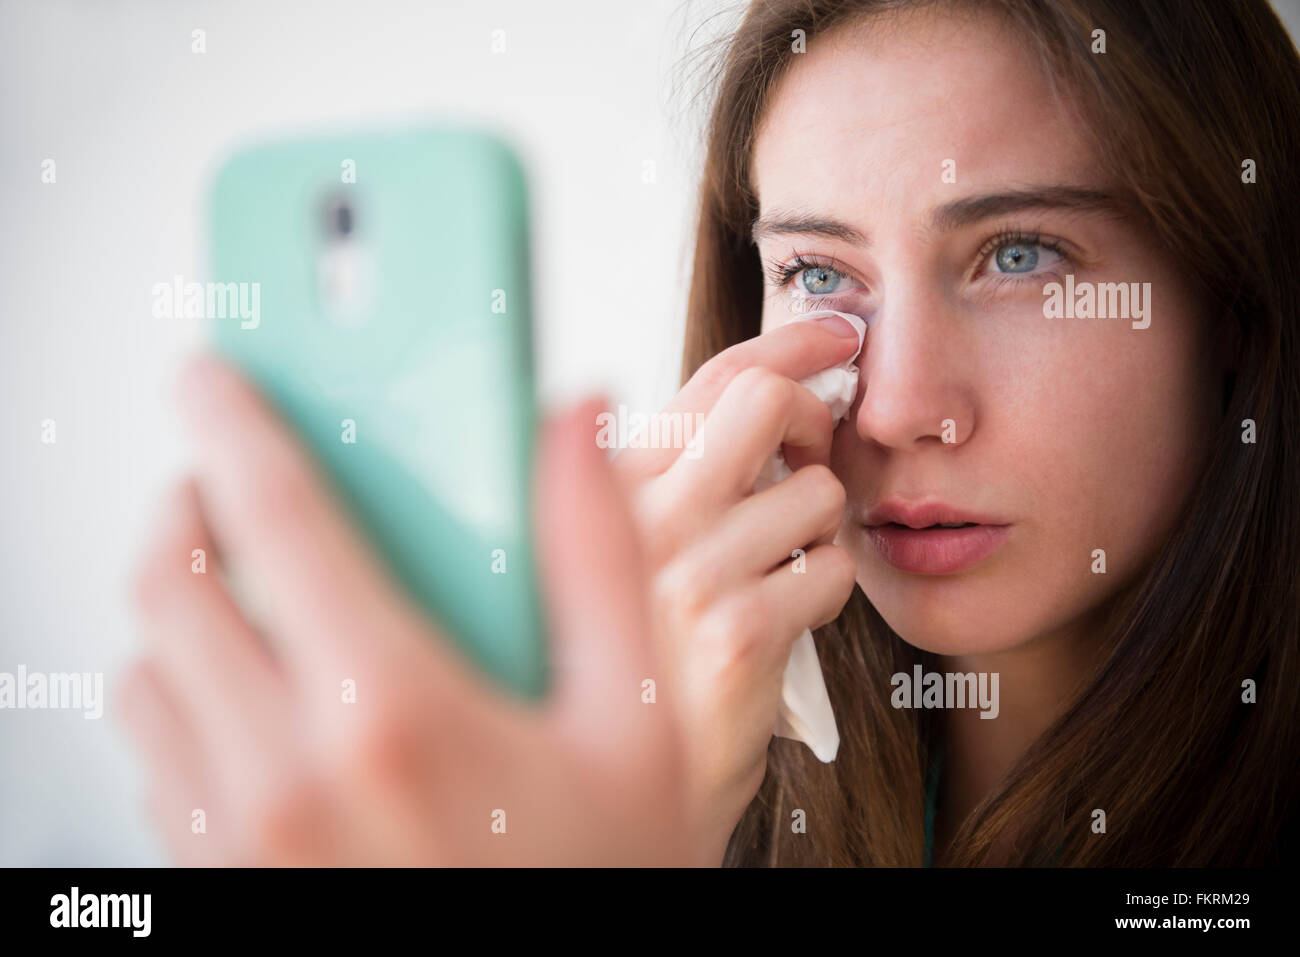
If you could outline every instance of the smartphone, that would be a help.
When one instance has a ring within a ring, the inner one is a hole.
[[[256,383],[302,438],[405,592],[488,674],[523,697],[540,698],[548,683],[543,618],[536,578],[530,497],[536,420],[532,349],[527,193],[522,163],[506,141],[485,130],[451,126],[270,143],[242,150],[220,167],[209,197],[211,281],[223,299],[234,283],[243,309],[213,318],[215,349]]]

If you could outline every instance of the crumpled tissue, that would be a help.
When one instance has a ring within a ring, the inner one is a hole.
[[[822,763],[833,762],[838,750],[839,734],[811,632],[806,628],[793,644],[783,678],[781,702],[773,735],[805,742]],[[858,333],[859,347],[850,358],[801,380],[802,384],[828,405],[837,426],[846,415],[855,398],[859,371],[854,363],[861,350],[866,332],[866,323],[858,316],[833,310],[817,310],[797,315],[789,321],[802,321],[837,315],[849,322]],[[779,450],[766,463],[755,486],[755,492],[769,487],[792,474]]]

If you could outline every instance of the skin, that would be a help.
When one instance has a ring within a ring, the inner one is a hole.
[[[657,865],[697,863],[682,802],[683,758],[677,729],[666,711],[641,704],[640,681],[654,671],[640,555],[627,507],[594,440],[598,405],[588,401],[546,423],[541,439],[538,470],[543,576],[552,617],[555,690],[543,707],[527,708],[486,685],[437,630],[400,598],[291,435],[244,380],[214,360],[200,360],[186,371],[178,398],[196,448],[196,472],[165,503],[136,576],[135,600],[147,646],[116,696],[121,719],[145,756],[151,779],[151,817],[176,861],[193,865]],[[223,564],[238,563],[274,598],[260,639],[220,583]],[[199,547],[209,556],[205,575],[191,572],[191,553]],[[342,682],[355,681],[356,703],[342,703]],[[190,830],[195,808],[206,813],[205,833]]]
[[[242,379],[210,361],[189,372],[183,394],[198,452],[197,475],[167,505],[138,576],[137,599],[149,647],[118,700],[155,776],[155,816],[179,860],[200,863],[719,863],[729,834],[761,782],[789,647],[801,631],[833,620],[857,583],[904,640],[941,655],[945,670],[1000,673],[1000,721],[953,710],[937,829],[939,860],[948,834],[1063,706],[1093,657],[1092,621],[1169,534],[1214,422],[1218,368],[1187,280],[1138,231],[1110,212],[1033,208],[939,232],[924,229],[935,205],[1009,188],[1061,184],[1104,190],[1069,111],[1052,102],[1014,40],[990,21],[902,15],[870,33],[817,36],[774,92],[752,159],[763,219],[794,211],[840,220],[871,237],[868,246],[820,235],[767,233],[758,238],[764,261],[833,256],[849,281],[830,305],[868,320],[857,399],[847,422],[832,434],[830,411],[797,381],[851,356],[858,340],[842,321],[790,324],[790,289],[772,289],[763,311],[764,334],[719,353],[696,373],[664,411],[705,416],[694,456],[677,449],[626,449],[608,466],[594,444],[596,406],[589,404],[548,427],[538,474],[544,578],[562,679],[554,700],[535,712],[489,689],[397,595],[289,435]],[[975,568],[943,578],[904,574],[883,563],[861,530],[862,512],[890,496],[976,508],[1012,525],[1005,547]],[[1074,261],[1060,269],[1048,253],[1039,266],[1088,281],[1150,281],[1155,312],[1148,330],[1117,320],[1044,320],[1041,276],[999,285],[977,259],[984,242],[1007,225],[1066,241]],[[213,575],[189,573],[194,548],[249,564],[276,600],[263,646]],[[796,474],[773,488],[752,492],[762,464],[780,448]],[[193,807],[209,809],[213,839],[196,838],[188,828]],[[491,810],[508,808],[510,837],[489,832]],[[358,705],[338,705],[342,679],[358,681]],[[641,703],[641,680],[655,678],[660,708]],[[1095,547],[1107,549],[1107,575],[1089,572]],[[956,183],[941,182],[941,162],[956,159]],[[943,419],[957,423],[957,442],[940,441]],[[793,550],[805,550],[805,573],[793,574]]]
[[[803,630],[833,621],[853,590],[854,565],[849,552],[832,543],[846,504],[844,488],[827,466],[832,436],[830,409],[796,381],[851,356],[858,337],[845,320],[830,322],[811,321],[788,326],[725,350],[701,367],[663,412],[706,415],[693,457],[674,449],[626,449],[615,460],[616,473],[628,490],[647,555],[653,628],[665,693],[684,730],[688,812],[694,824],[696,845],[707,862],[720,863],[731,831],[761,783],[766,765],[766,748],[778,715],[782,677],[793,641]],[[764,462],[780,447],[796,474],[758,494],[752,491]],[[794,575],[790,559],[795,549],[804,549],[804,573]]]
[[[762,221],[793,212],[844,222],[866,236],[865,244],[803,231],[761,233],[758,245],[764,261],[835,258],[839,285],[832,289],[815,270],[768,289],[763,327],[778,328],[795,308],[833,308],[861,315],[869,324],[856,404],[834,439],[830,465],[846,487],[848,503],[836,541],[853,555],[858,583],[891,627],[909,643],[941,656],[943,671],[1000,673],[1001,720],[980,720],[976,711],[948,712],[948,757],[936,828],[939,856],[953,829],[1067,704],[1096,653],[1096,618],[1147,562],[1174,526],[1220,414],[1218,388],[1224,373],[1189,279],[1132,222],[1110,209],[1036,207],[979,218],[954,229],[928,229],[934,208],[958,200],[1030,187],[1063,185],[1108,193],[1074,110],[1052,99],[1046,82],[1012,33],[988,17],[959,19],[929,10],[909,13],[819,38],[780,84],[766,114],[751,162]],[[1011,526],[1007,544],[983,561],[954,575],[903,573],[885,562],[862,528],[865,511],[890,498],[961,506]],[[1068,273],[1078,282],[1151,282],[1152,322],[1140,331],[1123,319],[1045,319],[1043,285]],[[1064,241],[1069,262],[1041,247],[1037,269],[1027,274],[1002,273],[994,255],[979,256],[986,241],[1008,228]],[[1106,575],[1091,572],[1094,548],[1106,549]],[[956,183],[942,181],[942,163],[955,159]],[[956,442],[941,441],[945,418],[956,424]]]

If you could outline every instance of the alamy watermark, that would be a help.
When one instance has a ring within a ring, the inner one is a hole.
[[[256,329],[260,324],[260,282],[186,282],[178,273],[171,283],[159,282],[152,287],[152,315],[156,318],[239,319],[241,329]]]
[[[702,452],[697,438],[704,422],[705,414],[701,412],[661,412],[651,415],[640,412],[631,412],[621,403],[616,412],[600,412],[595,420],[599,430],[596,437],[597,446],[603,449],[647,449],[682,449],[687,458],[698,459]]]
[[[151,932],[151,893],[98,894],[81,892],[79,886],[72,886],[68,894],[57,894],[50,898],[51,911],[49,921],[52,928],[118,928],[129,929],[134,937],[148,937]]]
[[[19,665],[16,672],[0,672],[0,710],[15,709],[83,710],[83,717],[89,720],[100,719],[103,714],[103,673],[56,673],[28,672],[24,665]]]
[[[1067,274],[1064,283],[1050,282],[1044,285],[1043,316],[1050,319],[1069,318],[1115,318],[1132,320],[1132,329],[1147,329],[1151,320],[1151,283],[1107,283],[1075,282],[1073,274]]]
[[[904,672],[894,674],[890,680],[894,690],[891,694],[891,705],[895,708],[977,708],[981,710],[980,719],[995,719],[999,712],[999,673],[953,673],[923,672],[922,665],[916,664],[911,675]]]

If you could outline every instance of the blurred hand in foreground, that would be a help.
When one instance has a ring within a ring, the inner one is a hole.
[[[186,372],[181,398],[197,449],[196,473],[163,505],[134,586],[148,649],[118,692],[118,710],[151,770],[153,820],[178,863],[197,865],[661,865],[717,863],[696,851],[686,817],[683,751],[677,726],[665,705],[642,702],[642,680],[656,677],[642,560],[630,511],[594,438],[599,404],[590,401],[545,423],[538,447],[536,506],[542,585],[550,615],[552,688],[547,700],[532,706],[496,688],[398,592],[295,438],[244,379],[216,359],[202,358]],[[219,566],[228,560],[257,582],[269,599],[266,620],[254,629],[223,584]],[[190,570],[195,548],[207,553],[206,574]],[[355,681],[355,703],[344,703],[343,687]],[[205,831],[193,826],[201,809]]]

